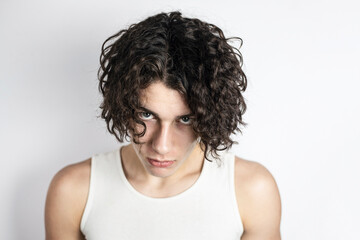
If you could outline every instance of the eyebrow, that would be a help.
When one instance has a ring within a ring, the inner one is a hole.
[[[149,109],[145,108],[147,107],[140,106],[139,108],[144,111],[150,113],[156,117],[157,118],[159,118],[159,115],[158,114],[154,112]],[[191,113],[187,113],[189,114],[185,114],[177,116],[177,118],[184,117],[191,117],[194,115]]]

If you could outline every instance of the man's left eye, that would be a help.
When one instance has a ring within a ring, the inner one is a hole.
[[[180,122],[184,124],[189,124],[193,121],[192,120],[190,117],[186,116],[180,118]]]

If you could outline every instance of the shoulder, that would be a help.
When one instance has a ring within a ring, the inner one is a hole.
[[[50,184],[48,194],[50,198],[52,194],[56,194],[58,198],[59,197],[67,197],[67,193],[73,193],[74,195],[74,190],[76,190],[75,196],[81,195],[88,191],[90,177],[91,165],[91,160],[87,158],[87,160],[77,163],[69,165],[65,167],[58,172],[56,174],[53,178]]]
[[[59,226],[60,224],[63,228],[61,234],[68,233],[74,235],[79,233],[81,217],[86,204],[90,181],[91,161],[89,158],[87,160],[67,166],[62,169],[53,177],[48,190],[45,208],[45,219],[46,235],[51,239],[53,238],[49,236],[58,236]],[[71,235],[61,235],[63,239]]]
[[[235,157],[235,189],[239,211],[243,222],[245,233],[249,234],[249,232],[256,232],[256,234],[261,234],[261,232],[268,232],[267,237],[270,233],[273,235],[279,235],[281,212],[281,206],[280,197],[277,185],[271,173],[262,165],[256,162],[250,161]],[[270,239],[278,239],[276,236]]]
[[[255,193],[260,190],[264,190],[263,188],[267,189],[272,188],[270,189],[275,190],[276,184],[274,179],[270,172],[262,165],[259,163],[252,161],[245,160],[235,156],[235,180],[237,184],[241,188],[246,191],[250,191]]]

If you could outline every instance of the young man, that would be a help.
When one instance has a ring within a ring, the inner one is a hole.
[[[106,40],[103,46],[99,76],[100,82],[99,86],[104,98],[101,109],[109,131],[121,142],[128,138],[131,143],[113,152],[97,155],[85,161],[65,167],[55,176],[50,185],[47,198],[45,213],[46,239],[51,240],[63,239],[72,240],[85,238],[89,240],[126,239],[210,239],[280,240],[280,198],[276,184],[270,173],[260,164],[241,159],[227,152],[234,142],[229,137],[243,125],[242,116],[246,108],[242,93],[246,87],[246,77],[241,68],[242,58],[239,52],[229,45],[220,28],[196,19],[183,18],[179,12],[155,15],[118,33]]]

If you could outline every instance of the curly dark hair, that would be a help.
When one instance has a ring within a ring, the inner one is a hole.
[[[235,142],[229,136],[237,131],[241,132],[240,126],[245,124],[242,119],[246,106],[242,93],[246,89],[247,79],[242,69],[243,58],[239,50],[229,44],[229,40],[236,39],[242,43],[241,38],[225,38],[222,30],[215,25],[207,23],[195,18],[183,18],[180,12],[170,12],[157,14],[129,27],[108,38],[102,46],[100,61],[101,66],[98,73],[99,87],[104,99],[100,107],[102,111],[101,116],[106,121],[108,131],[121,142],[132,136],[144,136],[147,127],[136,113],[140,107],[139,92],[147,87],[152,83],[160,80],[168,87],[176,90],[184,95],[194,118],[192,127],[194,131],[201,139],[201,145],[205,153],[210,153],[214,157],[219,157],[218,151],[229,149]],[[136,133],[132,122],[140,124],[145,128],[141,133]],[[206,159],[210,160],[206,154]]]

